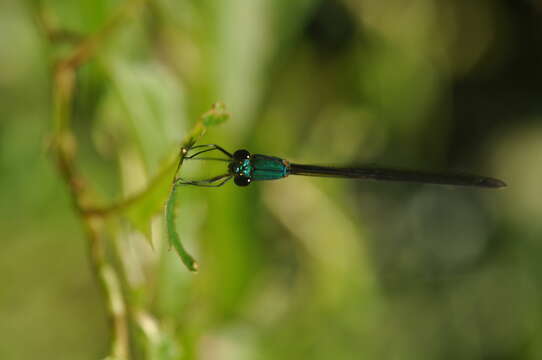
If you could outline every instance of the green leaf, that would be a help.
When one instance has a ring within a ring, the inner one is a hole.
[[[185,108],[182,88],[177,82],[172,80],[172,76],[162,65],[154,63],[133,64],[124,62],[120,60],[113,61],[105,68],[109,71],[114,87],[114,99],[124,112],[120,121],[118,116],[112,120],[115,124],[121,121],[125,123],[133,139],[136,143],[148,174],[153,174],[158,170],[157,166],[162,158],[168,155],[173,144],[177,144],[182,138],[184,124],[188,123],[185,117]]]
[[[175,226],[175,207],[176,203],[177,189],[178,185],[174,184],[171,189],[171,190],[166,206],[166,212],[165,214],[168,238],[170,246],[173,246],[177,253],[180,257],[182,261],[190,271],[196,272],[198,268],[198,265],[190,254],[186,251],[181,242]]]
[[[218,103],[213,104],[212,109],[202,115],[201,121],[203,126],[207,127],[208,126],[214,126],[220,124],[224,122],[228,119],[230,115],[225,109],[225,104],[221,102],[216,102]]]
[[[212,109],[205,113],[198,121],[183,142],[179,156],[178,164],[173,176],[176,177],[179,170],[182,165],[186,153],[197,141],[205,132],[207,126],[215,126],[225,121],[229,118],[229,114],[225,110],[225,105],[220,102],[213,104]],[[175,210],[177,185],[174,178],[166,205],[165,215],[168,239],[170,246],[173,246],[182,261],[190,271],[197,271],[198,265],[191,255],[184,248],[175,227]]]
[[[176,162],[170,161],[149,184],[144,191],[138,194],[131,199],[129,204],[123,211],[123,213],[134,227],[145,235],[150,244],[151,235],[150,226],[152,217],[156,214],[160,212],[168,196],[169,189],[175,170]]]

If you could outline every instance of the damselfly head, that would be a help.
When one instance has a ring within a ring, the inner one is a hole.
[[[229,165],[229,172],[234,175],[234,183],[239,186],[247,186],[251,183],[252,170],[251,159],[250,161],[251,154],[246,150],[242,149],[234,152],[231,161]]]
[[[233,154],[233,159],[241,161],[242,160],[249,159],[250,157],[250,152],[244,149],[242,149],[235,151]]]
[[[248,186],[251,182],[251,178],[242,175],[238,175],[234,177],[234,183],[238,186],[245,187],[243,186]]]

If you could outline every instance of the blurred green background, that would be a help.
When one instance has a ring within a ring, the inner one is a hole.
[[[129,359],[542,359],[542,120],[542,4],[535,0],[436,1],[316,0],[131,0],[29,1],[0,1],[0,232],[0,359],[100,359],[110,355],[111,328],[106,304],[89,260],[88,239],[53,157],[55,63],[71,55],[81,41],[103,28],[120,9],[130,8],[95,49],[95,54],[76,71],[69,125],[77,150],[74,164],[85,179],[88,202],[96,206],[111,203],[144,189],[196,121],[215,101],[222,100],[231,114],[230,121],[209,130],[201,142],[280,156],[297,162],[346,165],[364,163],[432,170],[460,170],[503,178],[510,186],[500,192],[430,186],[295,177],[240,189],[231,183],[219,189],[182,188],[179,193],[177,228],[185,244],[201,265],[198,274],[190,273],[168,247],[160,211],[147,218],[153,248],[131,218],[119,213],[100,223],[100,239],[106,246],[106,259],[120,279],[129,333]]]

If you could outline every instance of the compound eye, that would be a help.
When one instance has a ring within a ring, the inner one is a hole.
[[[234,179],[234,183],[238,186],[243,186],[241,187],[247,186],[251,183],[251,179],[247,177],[243,176],[236,176]]]
[[[242,149],[234,152],[233,157],[234,159],[239,160],[244,160],[249,158],[250,157],[250,153],[246,150]]]

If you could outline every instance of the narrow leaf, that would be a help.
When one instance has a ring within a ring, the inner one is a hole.
[[[171,247],[172,245],[180,257],[182,261],[190,271],[196,272],[198,268],[198,265],[190,254],[186,250],[181,243],[180,238],[176,230],[175,223],[175,209],[177,189],[178,185],[173,184],[169,197],[166,204],[166,212],[165,216],[166,220],[168,240]]]
[[[229,118],[229,114],[225,110],[225,105],[220,102],[213,104],[212,109],[205,113],[201,117],[196,123],[192,130],[185,139],[182,144],[177,167],[174,174],[173,182],[166,205],[165,214],[168,240],[170,245],[174,247],[182,261],[190,271],[197,271],[198,265],[191,255],[184,248],[175,227],[175,217],[176,193],[178,185],[175,182],[178,173],[182,165],[185,156],[188,151],[199,139],[205,132],[207,127],[217,125],[225,121]]]

